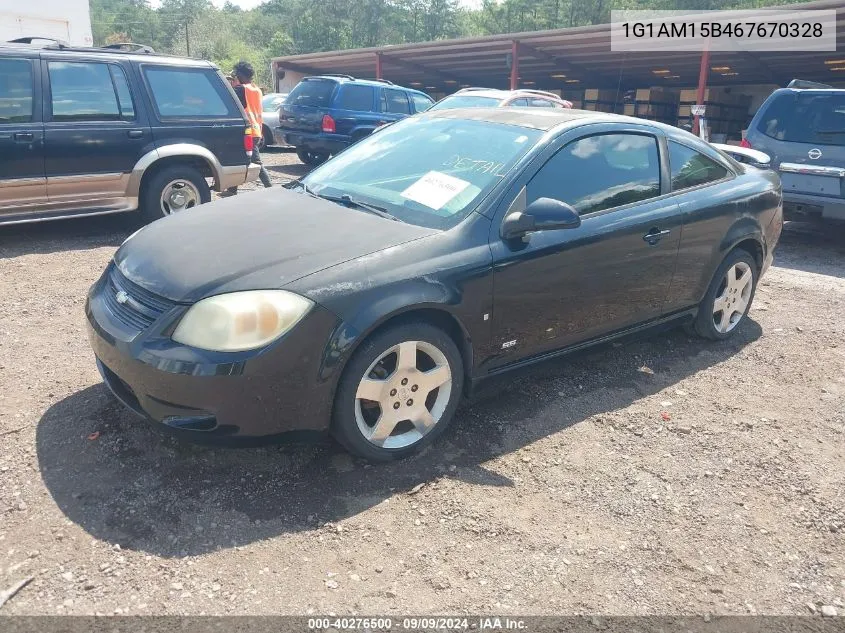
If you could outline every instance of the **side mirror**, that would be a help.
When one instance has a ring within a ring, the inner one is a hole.
[[[549,198],[539,198],[533,202],[522,212],[512,212],[505,217],[501,229],[501,236],[505,239],[513,239],[523,237],[529,232],[576,228],[580,226],[581,219],[576,210],[568,204],[558,200]]]

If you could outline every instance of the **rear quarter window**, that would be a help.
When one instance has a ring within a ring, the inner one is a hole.
[[[415,93],[409,93],[414,105],[415,111],[418,113],[423,112],[429,109],[434,104],[433,100],[426,96],[421,94]]]
[[[767,105],[761,115],[757,129],[765,135],[780,141],[845,146],[845,93],[798,92],[800,93],[784,93],[776,96]]]
[[[286,105],[297,106],[320,107],[329,107],[333,93],[338,84],[332,80],[314,79],[312,80],[302,80],[290,93],[285,102]]]
[[[144,65],[143,70],[157,111],[161,119],[202,118],[215,118],[235,115],[237,111],[231,96],[222,84],[219,75],[215,70],[199,68],[180,68]]]

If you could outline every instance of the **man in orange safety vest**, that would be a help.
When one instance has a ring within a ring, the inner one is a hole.
[[[231,78],[236,81],[232,81],[233,87],[241,102],[247,115],[248,123],[246,134],[253,136],[253,148],[251,158],[252,162],[261,165],[259,177],[264,187],[271,187],[272,185],[269,175],[261,160],[259,148],[263,142],[262,91],[252,83],[254,75],[254,70],[250,62],[240,61],[235,65]],[[237,187],[228,190],[229,195],[237,192]]]

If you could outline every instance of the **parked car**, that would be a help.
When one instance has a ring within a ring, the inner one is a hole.
[[[535,107],[560,109],[567,108],[572,108],[572,103],[561,98],[553,93],[544,91],[527,89],[509,90],[503,90],[472,87],[462,89],[438,101],[431,109],[436,110],[473,107]]]
[[[419,91],[395,85],[388,80],[360,80],[347,75],[323,75],[304,78],[290,93],[280,110],[280,132],[286,143],[295,147],[301,162],[311,165],[318,164],[368,135],[378,127],[428,109],[434,102],[429,96]]]
[[[218,192],[256,178],[259,165],[251,165],[246,145],[253,141],[245,136],[246,118],[243,109],[218,69],[210,62],[107,48],[74,48],[52,43],[39,47],[32,43],[0,44],[0,224],[39,221],[81,216],[138,211],[148,221],[210,201],[209,178]]]
[[[283,139],[277,138],[275,130],[279,127],[279,108],[287,96],[287,93],[267,93],[262,100],[262,106],[263,130],[264,144],[268,146],[275,145],[285,145]]]
[[[286,189],[251,194],[249,206],[231,198],[154,223],[127,240],[90,291],[86,305],[91,341],[104,381],[127,407],[166,428],[206,439],[269,436],[291,430],[330,431],[351,451],[374,461],[404,457],[433,441],[450,423],[462,394],[485,378],[660,324],[685,321],[699,335],[716,341],[733,336],[747,315],[759,279],[769,265],[782,228],[781,190],[777,173],[740,164],[687,132],[659,123],[601,113],[500,108],[430,112],[400,121],[349,148]],[[186,234],[195,248],[183,249]]]
[[[774,91],[761,106],[750,123],[743,142],[743,146],[759,150],[771,156],[773,168],[780,172],[783,185],[784,211],[788,218],[800,218],[845,221],[845,137],[845,89],[835,89],[829,86],[797,80],[790,83],[788,87]]]

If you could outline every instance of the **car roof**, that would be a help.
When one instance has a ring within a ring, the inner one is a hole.
[[[428,111],[417,116],[431,119],[442,118],[472,120],[518,126],[546,131],[565,124],[576,125],[601,122],[639,124],[659,129],[677,131],[674,127],[653,121],[621,115],[584,110],[572,109],[511,108],[456,108]]]
[[[352,83],[377,87],[397,89],[415,93],[427,96],[425,92],[411,88],[396,84],[386,80],[370,79],[361,79],[345,75],[323,74],[325,75],[311,75],[304,77],[302,81],[311,80],[330,80],[339,83]]]
[[[80,56],[119,59],[127,59],[140,62],[150,62],[191,67],[214,67],[213,63],[205,60],[154,53],[149,53],[92,47],[50,46],[36,46],[28,44],[8,42],[0,42],[0,54],[24,54],[30,57],[61,55],[76,55]]]

